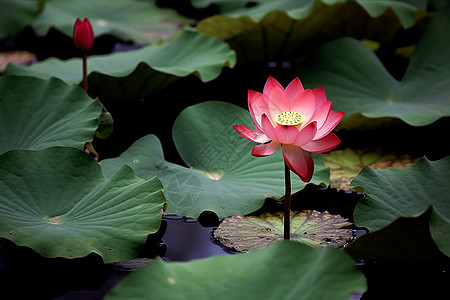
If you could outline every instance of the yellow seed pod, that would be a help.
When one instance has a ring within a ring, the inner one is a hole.
[[[281,125],[291,126],[295,126],[300,124],[304,121],[305,117],[301,114],[297,112],[281,112],[274,117],[275,122]]]

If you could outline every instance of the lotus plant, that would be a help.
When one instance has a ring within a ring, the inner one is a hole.
[[[75,46],[80,50],[83,51],[83,88],[87,93],[87,52],[92,49],[94,41],[94,33],[90,22],[88,18],[84,18],[82,22],[80,18],[77,18],[74,26],[73,33],[73,38]]]
[[[262,157],[272,154],[281,147],[285,163],[285,183],[286,193],[284,201],[284,239],[290,239],[290,203],[291,193],[290,170],[299,176],[302,181],[307,182],[311,180],[314,170],[314,162],[310,153],[324,153],[336,148],[340,143],[339,139],[332,131],[342,119],[345,113],[338,111],[331,110],[332,101],[328,101],[323,87],[312,89],[305,89],[297,77],[284,89],[280,82],[269,76],[262,93],[249,90],[248,95],[248,102],[249,110],[255,126],[254,130],[243,125],[234,125],[233,128],[243,137],[253,142],[260,143],[252,149],[252,155]]]
[[[77,18],[73,29],[73,37],[74,43],[77,49],[83,51],[82,65],[83,83],[83,88],[87,94],[88,92],[87,61],[87,52],[91,50],[93,46],[95,37],[92,26],[88,18],[84,18],[83,22],[80,18]],[[110,135],[113,127],[113,120],[111,115],[106,109],[102,103],[102,115],[98,118],[99,126],[95,133],[96,137],[103,139]],[[85,151],[88,153],[93,154],[96,161],[99,161],[99,156],[94,147],[91,141],[85,144]]]

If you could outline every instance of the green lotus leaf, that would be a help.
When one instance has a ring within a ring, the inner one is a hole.
[[[232,16],[239,16],[245,14],[253,18],[259,19],[268,13],[275,10],[282,10],[287,12],[292,18],[297,19],[305,18],[314,12],[313,8],[315,3],[320,1],[327,5],[350,2],[346,0],[289,0],[273,1],[261,0],[251,1],[255,5],[248,6],[249,0],[237,0],[233,1],[221,0],[192,0],[193,4],[198,7],[204,7],[210,4],[214,3],[220,8],[222,13]],[[427,0],[421,0],[403,1],[393,0],[376,1],[370,0],[356,0],[355,2],[365,10],[371,17],[375,18],[380,16],[386,12],[386,10],[391,9],[399,19],[405,27],[410,27],[415,21],[415,13],[418,9],[425,10],[427,5]]]
[[[450,192],[450,156],[437,161],[429,161],[425,157],[409,167],[401,167],[389,169],[380,169],[374,170],[369,167],[364,168],[361,172],[351,183],[351,187],[363,187],[365,195],[365,200],[359,202],[355,209],[354,216],[354,221],[357,226],[367,228],[371,231],[381,229],[399,217],[412,217],[420,215],[432,204],[433,210],[430,218],[429,227],[432,238],[443,253],[450,257],[450,204],[447,197]]]
[[[424,213],[416,217],[399,217],[385,227],[362,235],[344,248],[344,251],[354,258],[359,260],[394,263],[415,264],[421,263],[432,264],[448,264],[449,258],[443,254],[436,245],[431,236],[429,228],[430,218],[433,208],[429,207]]]
[[[162,192],[162,186],[158,179],[145,180],[138,178],[128,166],[123,167],[109,179],[104,178],[101,167],[82,151],[73,148],[54,147],[41,150],[14,150],[0,156],[0,237],[8,239],[18,245],[30,247],[43,256],[71,258],[83,257],[91,253],[99,254],[106,263],[134,258],[145,243],[148,234],[156,232],[160,228],[161,210],[165,202]]]
[[[354,1],[336,0],[320,1],[308,0],[304,1],[290,0],[283,1],[256,1],[257,5],[248,8],[238,9],[233,8],[224,15],[216,15],[199,21],[197,30],[209,36],[215,36],[229,43],[232,48],[236,51],[240,62],[260,62],[285,60],[286,57],[295,56],[314,47],[343,36],[349,36],[362,37],[383,42],[391,41],[398,29],[411,27],[420,16],[415,6],[399,1],[381,1],[377,4],[370,3],[370,1]],[[232,5],[238,2],[220,1],[216,4]],[[240,1],[242,8],[246,5],[248,1]]]
[[[414,25],[416,19],[417,11],[421,10],[425,11],[427,7],[427,0],[386,0],[382,1],[364,0],[355,0],[372,18],[376,18],[386,13],[386,11],[390,9],[398,18],[404,28],[408,28]]]
[[[107,294],[104,300],[123,299],[219,299],[294,299],[302,300],[336,299],[349,299],[354,292],[364,292],[367,287],[364,275],[359,271],[350,258],[339,250],[329,247],[322,251],[291,241],[281,241],[269,247],[235,255],[220,255],[209,258],[187,262],[165,262],[159,259],[139,269],[128,276]]]
[[[184,30],[180,35],[163,45],[149,46],[133,51],[88,57],[89,88],[92,93],[113,101],[139,99],[165,87],[179,78],[193,74],[204,82],[209,81],[219,76],[224,66],[234,67],[236,60],[235,52],[225,43],[215,38],[208,37],[190,30]],[[64,61],[53,58],[40,62],[28,67],[9,64],[5,71],[6,74],[12,74],[30,76],[41,78],[57,77],[70,84],[79,84],[82,80],[82,60],[77,58]]]
[[[73,27],[77,17],[82,19],[88,17],[91,23],[96,36],[107,34],[113,34],[124,40],[132,40],[139,43],[146,42],[156,42],[170,38],[175,33],[184,25],[192,21],[185,17],[180,16],[173,10],[160,8],[154,3],[157,1],[117,0],[84,0],[70,1],[46,0],[44,9],[40,15],[32,24],[33,29],[41,36],[47,34],[48,30],[53,27],[71,37],[73,32]]]
[[[214,236],[219,243],[229,248],[232,248],[240,252],[247,252],[270,245],[284,238],[284,212],[280,212],[273,214],[267,213],[260,216],[234,216],[224,219],[217,229],[214,230]],[[352,224],[346,219],[338,215],[332,215],[327,212],[320,212],[313,210],[314,211],[291,212],[291,240],[319,248],[323,248],[328,246],[341,247],[350,241],[353,237],[353,232],[349,229],[343,229],[341,228]]]
[[[0,39],[2,39],[20,31],[33,21],[37,17],[39,13],[39,6],[37,1],[17,0],[2,0],[1,3],[2,8],[0,11]]]
[[[255,19],[260,19],[270,12],[276,10],[286,11],[292,18],[298,18],[296,19],[304,18],[311,14],[315,0],[303,0],[299,1],[289,0],[281,0],[276,2],[263,0],[252,1],[253,5],[247,5],[251,1],[243,0],[226,1],[220,0],[192,0],[193,5],[197,7],[202,8],[212,4],[214,4],[219,7],[222,14],[232,16],[238,16],[247,15]],[[345,2],[345,0],[327,0],[321,1],[330,5],[341,2]]]
[[[419,126],[427,125],[444,116],[450,116],[450,107],[448,103],[450,96],[450,58],[447,54],[450,50],[450,40],[446,38],[450,28],[450,5],[447,8],[436,15],[421,38],[411,59],[408,68],[401,81],[394,79],[385,68],[376,55],[360,42],[349,37],[334,41],[324,46],[319,50],[316,58],[309,63],[307,67],[302,68],[303,76],[302,81],[305,86],[324,86],[328,97],[334,100],[335,109],[346,112],[346,117],[359,113],[369,118],[393,117],[398,118],[410,125]]]
[[[240,124],[252,127],[253,123],[248,111],[229,103],[219,102],[205,102],[186,108],[176,119],[173,129],[173,139],[180,155],[189,168],[165,161],[159,140],[153,135],[144,136],[117,158],[104,160],[100,162],[106,176],[111,176],[123,164],[130,165],[139,177],[146,178],[157,176],[163,182],[168,203],[167,213],[196,218],[204,211],[212,211],[222,218],[234,215],[244,215],[254,211],[261,207],[266,197],[281,198],[284,194],[284,164],[281,150],[267,157],[255,157],[251,155],[251,149],[255,144],[248,141],[235,132],[231,125]],[[315,155],[315,172],[311,182],[316,184],[329,183],[329,170],[324,167],[323,158],[319,155]],[[307,186],[292,172],[291,177],[293,193]]]
[[[98,125],[97,119],[101,113],[101,104],[96,100],[91,99],[79,86],[70,86],[55,78],[44,80],[30,77],[8,76],[1,76],[0,81],[0,154],[15,149],[40,149],[53,146],[68,146],[82,149],[85,143],[92,140],[95,131]]]

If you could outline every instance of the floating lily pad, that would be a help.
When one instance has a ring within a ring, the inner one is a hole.
[[[44,80],[30,77],[2,76],[0,80],[0,154],[15,149],[41,149],[53,146],[68,146],[82,149],[85,143],[92,140],[95,131],[98,126],[97,118],[101,115],[101,104],[96,100],[91,99],[79,86],[70,86],[55,78]]]
[[[357,226],[367,228],[371,231],[381,229],[399,217],[412,217],[420,215],[431,205],[433,209],[430,219],[429,228],[432,238],[443,253],[450,257],[450,205],[448,198],[450,191],[450,156],[437,161],[429,161],[425,157],[409,167],[373,170],[369,167],[364,168],[361,172],[352,182],[351,187],[363,187],[366,199],[359,202],[355,209],[354,216],[354,221]]]
[[[255,250],[250,253],[231,255],[220,255],[209,258],[182,263],[166,262],[159,259],[141,268],[129,275],[107,294],[104,300],[123,299],[218,299],[277,299],[320,300],[325,299],[346,300],[350,298],[352,293],[365,291],[367,287],[365,277],[357,268],[350,258],[339,250],[329,247],[322,252],[297,242],[282,241],[266,248]]]
[[[409,166],[418,160],[406,154],[400,155],[385,152],[380,149],[374,151],[356,150],[348,148],[344,150],[336,150],[326,154],[324,154],[325,164],[326,166],[330,167],[330,186],[336,188],[344,190],[351,190],[349,186],[351,182],[366,165],[368,165],[373,169],[380,169],[378,168],[388,169],[394,167],[404,167]]]
[[[130,165],[139,177],[146,178],[157,176],[163,182],[168,203],[167,213],[196,218],[204,211],[212,211],[222,218],[234,215],[244,215],[254,211],[262,206],[266,197],[281,198],[284,194],[284,162],[280,151],[266,157],[255,157],[251,155],[251,149],[255,144],[244,139],[232,129],[232,125],[239,124],[250,126],[253,122],[248,111],[229,103],[219,102],[205,102],[187,108],[182,112],[174,123],[173,136],[176,147],[188,168],[165,161],[159,140],[153,135],[144,136],[117,158],[104,160],[100,162],[106,176],[111,176],[124,164]],[[328,184],[329,170],[324,167],[322,155],[314,155],[316,169],[311,182],[317,184]],[[292,172],[291,176],[293,193],[307,186]]]
[[[240,252],[248,252],[258,248],[262,248],[272,244],[283,239],[284,235],[284,212],[279,212],[274,214],[267,213],[260,216],[233,216],[222,221],[221,225],[214,232],[214,236],[218,242],[226,247],[235,249]],[[291,212],[291,240],[297,241],[314,247],[323,248],[329,246],[340,247],[349,242],[353,236],[352,230],[341,228],[352,224],[346,219],[338,215],[332,215],[327,212],[320,212],[313,210],[314,211]]]
[[[399,1],[382,1],[376,4],[371,1],[355,1],[335,0],[319,1],[309,0],[305,1],[289,0],[281,1],[253,1],[254,6],[246,7],[247,1],[208,1],[209,3],[213,2],[226,10],[225,14],[217,15],[201,20],[197,26],[197,30],[209,36],[216,36],[227,42],[237,53],[240,61],[260,62],[265,61],[276,61],[299,53],[316,45],[322,44],[339,37],[348,36],[362,37],[385,42],[391,40],[398,29],[411,27],[416,21],[417,8],[410,4]],[[204,6],[206,1],[194,1],[200,6]]]
[[[124,40],[131,40],[137,42],[157,42],[161,40],[169,38],[183,26],[192,20],[179,15],[174,10],[160,8],[154,3],[157,1],[115,0],[77,0],[76,2],[70,1],[46,0],[44,9],[40,15],[31,25],[37,33],[42,36],[46,34],[51,27],[55,28],[69,36],[72,36],[74,23],[77,17],[81,18],[88,17],[93,27],[95,36],[99,36],[105,34],[113,34]]]
[[[138,99],[146,96],[167,86],[179,78],[193,74],[205,82],[216,78],[221,72],[224,66],[234,67],[236,60],[235,52],[225,43],[216,38],[207,37],[199,33],[186,30],[172,40],[162,45],[144,47],[138,50],[99,56],[89,56],[88,61],[89,85],[90,91],[113,101]],[[10,64],[5,71],[6,74],[14,74],[24,76],[31,76],[45,79],[55,76],[70,84],[79,84],[82,80],[82,59],[70,59],[65,61],[51,58],[27,67]]]
[[[316,59],[311,60],[307,66],[302,66],[302,81],[305,86],[324,86],[328,97],[334,100],[336,109],[346,112],[346,117],[359,113],[369,118],[394,117],[414,126],[422,126],[430,124],[442,117],[450,115],[450,107],[448,103],[450,96],[450,58],[447,54],[450,50],[450,41],[447,37],[450,30],[450,5],[437,14],[433,19],[417,45],[416,50],[401,81],[394,79],[373,52],[362,43],[350,38],[345,38],[334,41],[322,47],[318,52]]]
[[[138,178],[128,166],[124,166],[108,179],[103,176],[101,168],[82,151],[73,148],[54,147],[41,150],[14,150],[0,156],[0,237],[8,239],[18,245],[30,247],[43,256],[72,258],[83,257],[93,252],[103,257],[104,262],[125,260],[135,257],[145,243],[148,234],[154,233],[159,229],[162,215],[161,210],[165,202],[160,181],[156,178],[145,180]]]

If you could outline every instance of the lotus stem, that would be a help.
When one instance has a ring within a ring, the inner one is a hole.
[[[290,240],[290,214],[291,194],[291,183],[290,170],[288,166],[285,161],[285,188],[284,209],[284,240]]]
[[[85,52],[83,56],[83,88],[87,94],[88,91],[88,87],[87,70],[87,53]]]

